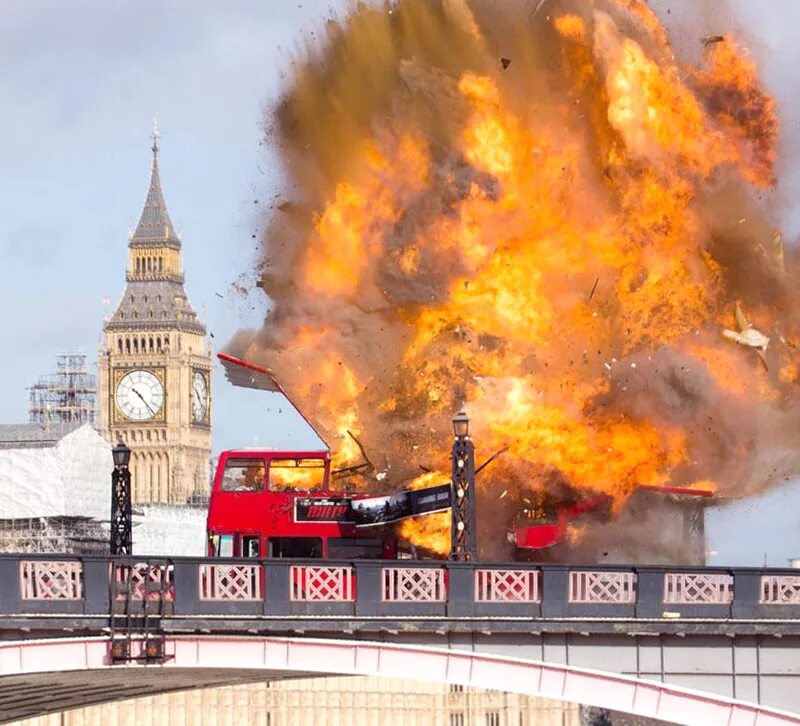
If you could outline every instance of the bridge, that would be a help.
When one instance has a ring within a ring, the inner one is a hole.
[[[410,677],[556,698],[686,724],[800,724],[800,574],[791,569],[573,566],[397,560],[342,561],[41,556],[21,554],[0,556],[0,722],[106,701],[197,687],[316,675],[350,674]]]

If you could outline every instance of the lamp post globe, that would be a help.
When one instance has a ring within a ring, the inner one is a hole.
[[[123,441],[119,441],[112,449],[112,455],[115,468],[127,467],[129,463],[131,454],[131,449],[125,445]]]
[[[469,419],[466,413],[462,410],[453,417],[452,421],[454,434],[456,438],[464,438],[469,436]]]

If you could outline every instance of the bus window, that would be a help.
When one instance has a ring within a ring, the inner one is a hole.
[[[266,471],[264,461],[258,458],[229,458],[226,463],[221,485],[221,491],[234,491],[238,492],[245,491],[254,492],[263,490]]]
[[[241,556],[247,558],[258,558],[260,555],[260,537],[256,535],[254,536],[246,535],[241,537]]]
[[[323,489],[325,478],[325,464],[323,459],[272,459],[269,463],[269,491],[288,491],[292,490],[311,491],[317,491]]]
[[[327,542],[328,551],[327,555],[328,559],[381,559],[383,555],[383,543],[381,539],[363,538],[329,538]]]
[[[273,537],[269,539],[269,556],[273,558],[321,558],[323,554],[322,547],[322,541],[320,538],[300,537]]]
[[[233,535],[219,535],[217,554],[220,557],[233,557]]]

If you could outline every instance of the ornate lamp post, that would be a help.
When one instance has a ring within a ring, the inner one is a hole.
[[[132,451],[120,440],[112,450],[114,469],[112,473],[111,525],[110,536],[110,552],[112,556],[132,554],[131,487],[131,475],[128,467]]]
[[[453,417],[454,441],[452,452],[451,500],[452,504],[451,531],[451,546],[450,559],[458,561],[473,561],[477,559],[476,521],[474,447],[469,435],[469,417],[462,411]]]

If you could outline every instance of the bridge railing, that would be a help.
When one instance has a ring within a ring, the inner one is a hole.
[[[742,568],[546,565],[519,563],[462,563],[442,561],[393,560],[330,561],[175,558],[111,558],[21,554],[0,556],[0,616],[49,614],[106,616],[110,613],[153,614],[160,616],[266,616],[274,619],[313,616],[348,616],[354,618],[415,617],[455,618],[464,617],[678,619],[800,619],[800,574],[795,570]]]

